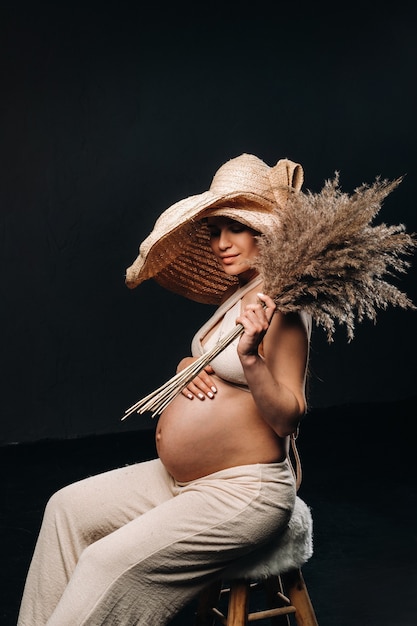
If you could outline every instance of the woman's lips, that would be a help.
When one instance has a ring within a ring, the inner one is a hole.
[[[232,264],[236,262],[237,256],[238,255],[229,255],[231,256],[227,256],[221,257],[221,261],[226,265]]]

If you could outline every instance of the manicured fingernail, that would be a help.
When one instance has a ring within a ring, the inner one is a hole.
[[[214,394],[213,393],[209,391],[210,392],[207,392],[208,397],[210,398],[214,398]]]
[[[198,396],[199,399],[204,400],[204,395],[201,393],[199,393]]]
[[[190,392],[188,395],[187,393],[187,397],[191,400],[193,399],[193,396]]]
[[[213,392],[213,393],[217,393],[217,388],[214,386],[212,386],[211,389]]]

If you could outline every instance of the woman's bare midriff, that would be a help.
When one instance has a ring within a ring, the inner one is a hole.
[[[156,431],[156,444],[159,457],[172,476],[180,482],[186,482],[226,468],[253,463],[268,463],[282,461],[286,455],[286,441],[276,435],[259,414],[251,394],[215,377],[217,392],[213,399],[206,398],[202,401],[195,397],[191,401],[181,394],[165,409],[159,419]]]

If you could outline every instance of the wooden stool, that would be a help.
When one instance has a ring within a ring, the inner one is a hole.
[[[272,576],[266,579],[252,583],[246,579],[235,579],[229,582],[228,586],[224,587],[222,581],[215,581],[200,594],[196,615],[195,626],[214,626],[217,622],[227,626],[244,626],[253,621],[270,619],[270,624],[274,626],[289,626],[294,623],[298,626],[318,626],[316,616],[300,569],[295,569],[278,576]],[[262,610],[251,610],[251,593],[256,590],[262,590],[266,608]],[[224,594],[228,595],[226,615],[218,607],[222,604]]]
[[[224,572],[222,579],[215,580],[200,593],[196,613],[195,626],[213,626],[219,622],[225,626],[246,626],[250,622],[268,618],[273,626],[290,626],[294,623],[298,626],[318,626],[314,610],[300,569],[312,555],[312,519],[310,509],[297,495],[293,513],[286,529],[276,540],[256,550],[248,556],[237,561]],[[262,606],[268,606],[262,610],[254,610],[255,591],[262,592]]]

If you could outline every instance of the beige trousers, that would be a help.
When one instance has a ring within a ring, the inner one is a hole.
[[[294,477],[288,462],[240,466],[221,471],[191,482],[178,483],[168,473],[158,458],[91,477],[65,487],[52,496],[46,507],[44,517],[27,578],[17,626],[138,626],[164,626],[208,583],[235,559],[245,554],[283,530],[289,520],[295,500]]]

